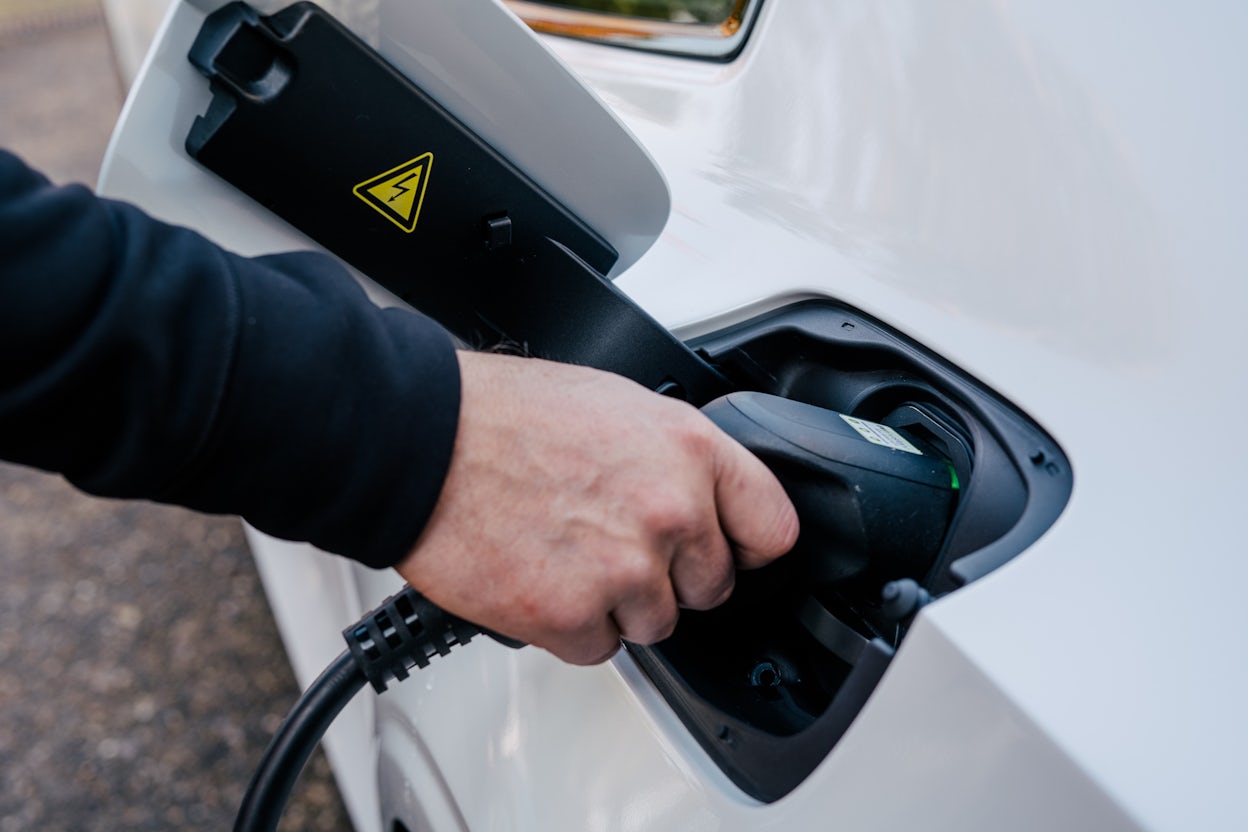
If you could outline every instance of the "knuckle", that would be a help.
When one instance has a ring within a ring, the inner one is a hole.
[[[568,659],[571,663],[582,666],[588,666],[600,664],[611,658],[621,648],[618,640],[613,639],[608,641],[588,643],[584,646],[576,650],[574,654]]]
[[[682,536],[697,525],[697,513],[689,496],[682,491],[669,488],[657,488],[643,497],[640,508],[641,518],[646,530],[655,536],[665,537]]]
[[[680,441],[689,452],[699,459],[710,458],[713,454],[719,438],[718,430],[711,421],[694,408],[683,408],[682,418],[674,422],[674,429]]]
[[[671,636],[675,630],[679,620],[679,611],[675,604],[671,604],[646,616],[644,621],[636,622],[624,632],[623,637],[628,641],[643,645],[654,644]]]
[[[731,573],[717,581],[705,581],[681,594],[682,601],[688,608],[696,610],[706,610],[717,606],[725,601],[731,594],[735,586],[735,576]]]
[[[626,592],[652,583],[657,575],[663,572],[653,556],[643,548],[635,548],[622,551],[616,556],[612,565],[612,580],[617,590]]]
[[[679,610],[674,604],[666,613],[655,621],[653,629],[651,633],[651,643],[662,641],[668,638],[674,633],[679,621]]]
[[[707,604],[699,609],[710,609],[718,606],[727,601],[735,589],[735,572],[730,575],[728,580],[723,583],[717,593],[711,596]]]
[[[722,535],[718,534],[698,541],[696,545],[687,548],[682,551],[673,565],[672,576],[680,603],[686,607],[699,610],[708,609],[722,603],[731,592],[735,583],[736,566],[729,543]]]

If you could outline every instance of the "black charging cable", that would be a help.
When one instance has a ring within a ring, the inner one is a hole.
[[[367,682],[380,694],[391,680],[401,681],[409,677],[411,668],[425,668],[434,656],[447,655],[454,646],[466,644],[477,635],[484,634],[509,647],[520,648],[524,643],[501,636],[446,612],[411,587],[404,588],[342,633],[349,647],[311,684],[293,707],[266,750],[246,792],[235,821],[234,832],[271,832],[276,829],[296,780],[330,724]]]

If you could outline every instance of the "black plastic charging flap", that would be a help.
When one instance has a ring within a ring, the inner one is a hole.
[[[474,346],[491,346],[501,341],[538,356],[610,370],[701,404],[727,391],[723,378],[602,277],[618,257],[609,244],[326,12],[311,3],[298,3],[266,18],[239,1],[209,15],[188,58],[211,81],[214,97],[207,113],[195,120],[185,145],[193,157],[331,251]]]

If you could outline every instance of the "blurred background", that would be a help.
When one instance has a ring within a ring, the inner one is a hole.
[[[207,517],[164,506],[89,498],[52,475],[0,464],[0,800],[0,831],[228,829],[254,766],[273,732],[298,694],[237,519]],[[133,29],[113,47],[99,0],[0,0],[0,143],[57,182],[94,184],[108,138],[145,45],[141,29]],[[288,830],[339,830],[351,828],[319,751],[297,788],[281,828]],[[153,31],[165,0],[104,0],[155,9],[149,17]]]

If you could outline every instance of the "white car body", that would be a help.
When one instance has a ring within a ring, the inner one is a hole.
[[[1121,2],[961,2],[766,0],[742,53],[730,63],[703,62],[556,38],[543,41],[624,123],[664,174],[672,202],[616,284],[680,337],[698,336],[805,297],[830,297],[871,314],[967,372],[1036,420],[1068,455],[1075,488],[1057,523],[1013,561],[923,610],[885,676],[844,737],[801,785],[772,804],[748,798],[709,758],[627,653],[596,669],[567,667],[543,652],[475,642],[379,697],[359,696],[329,732],[328,752],[358,830],[384,830],[398,817],[410,830],[1113,829],[1244,829],[1248,682],[1243,616],[1248,560],[1241,517],[1248,449],[1236,422],[1246,411],[1248,122],[1248,8],[1229,3],[1162,6]],[[138,78],[107,159],[100,187],[247,254],[315,245],[190,160],[181,147],[187,127],[208,101],[207,86],[184,58],[209,2],[176,5]],[[297,676],[305,686],[343,647],[339,631],[395,588],[398,578],[254,533],[250,537]],[[420,26],[399,0],[380,0],[374,13],[393,16],[378,47],[392,62]],[[592,189],[565,199],[576,208],[611,199]],[[502,146],[509,131],[473,125]]]

